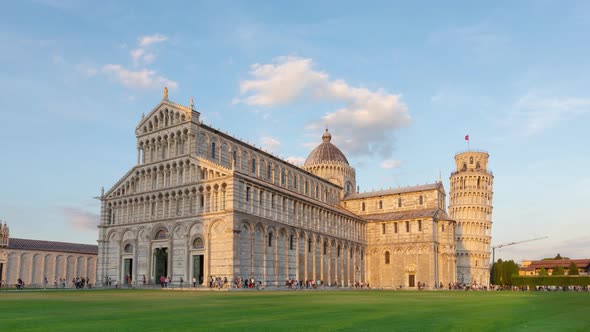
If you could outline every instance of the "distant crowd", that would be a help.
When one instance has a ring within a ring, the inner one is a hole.
[[[90,279],[87,277],[74,277],[71,281],[71,287],[78,289],[87,288],[91,288]],[[53,288],[56,289],[60,288],[65,289],[68,285],[66,278],[57,278],[57,277],[53,279]],[[23,290],[25,287],[25,283],[23,279],[19,277],[14,285],[17,290]],[[49,282],[48,278],[44,276],[42,288],[47,289]],[[42,285],[34,284],[33,285],[28,287],[38,288]],[[7,287],[5,283],[1,281],[0,287]]]

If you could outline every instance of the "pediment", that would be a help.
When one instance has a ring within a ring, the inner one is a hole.
[[[136,135],[139,136],[147,134],[174,126],[194,120],[198,121],[200,113],[189,107],[174,103],[166,99],[164,99],[149,112],[148,115],[143,117],[136,128]]]

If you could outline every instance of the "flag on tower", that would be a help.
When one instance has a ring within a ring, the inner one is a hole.
[[[469,135],[465,135],[465,140],[468,141],[469,141]]]

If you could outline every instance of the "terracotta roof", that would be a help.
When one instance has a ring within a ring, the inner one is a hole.
[[[323,163],[330,162],[339,162],[344,164],[349,165],[348,161],[343,152],[331,143],[331,135],[326,128],[326,130],[322,137],[323,142],[312,151],[307,158],[303,166],[310,166]]]
[[[345,199],[359,199],[373,197],[383,196],[388,195],[405,193],[423,191],[432,190],[437,189],[442,186],[442,182],[436,182],[436,183],[420,185],[406,187],[400,188],[395,188],[377,191],[368,192],[360,193],[355,193],[350,195]]]
[[[560,266],[564,268],[568,268],[572,261],[576,264],[578,268],[582,268],[587,269],[590,264],[590,259],[562,259],[560,260],[544,260],[532,261],[529,267],[537,269],[544,268],[554,268]]]
[[[392,212],[376,214],[364,215],[360,216],[364,219],[368,221],[387,221],[402,220],[422,218],[433,218],[437,220],[452,220],[445,211],[437,208],[432,208],[428,209],[414,210]]]
[[[64,252],[86,254],[92,254],[97,255],[98,251],[98,245],[93,245],[72,243],[60,242],[37,240],[13,238],[9,238],[9,244],[8,249],[32,250],[47,251]]]

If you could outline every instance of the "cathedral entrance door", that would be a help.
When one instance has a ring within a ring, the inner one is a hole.
[[[168,263],[168,253],[167,248],[156,248],[154,251],[154,279],[157,284],[160,284],[160,277],[162,276],[167,277],[168,275],[167,267]]]
[[[193,276],[196,280],[198,285],[201,285],[203,282],[204,261],[204,255],[193,255]]]
[[[413,274],[411,274],[407,277],[409,277],[408,281],[409,287],[415,287],[415,275]]]
[[[133,259],[124,259],[124,275],[122,280],[124,280],[129,284],[133,275]]]

